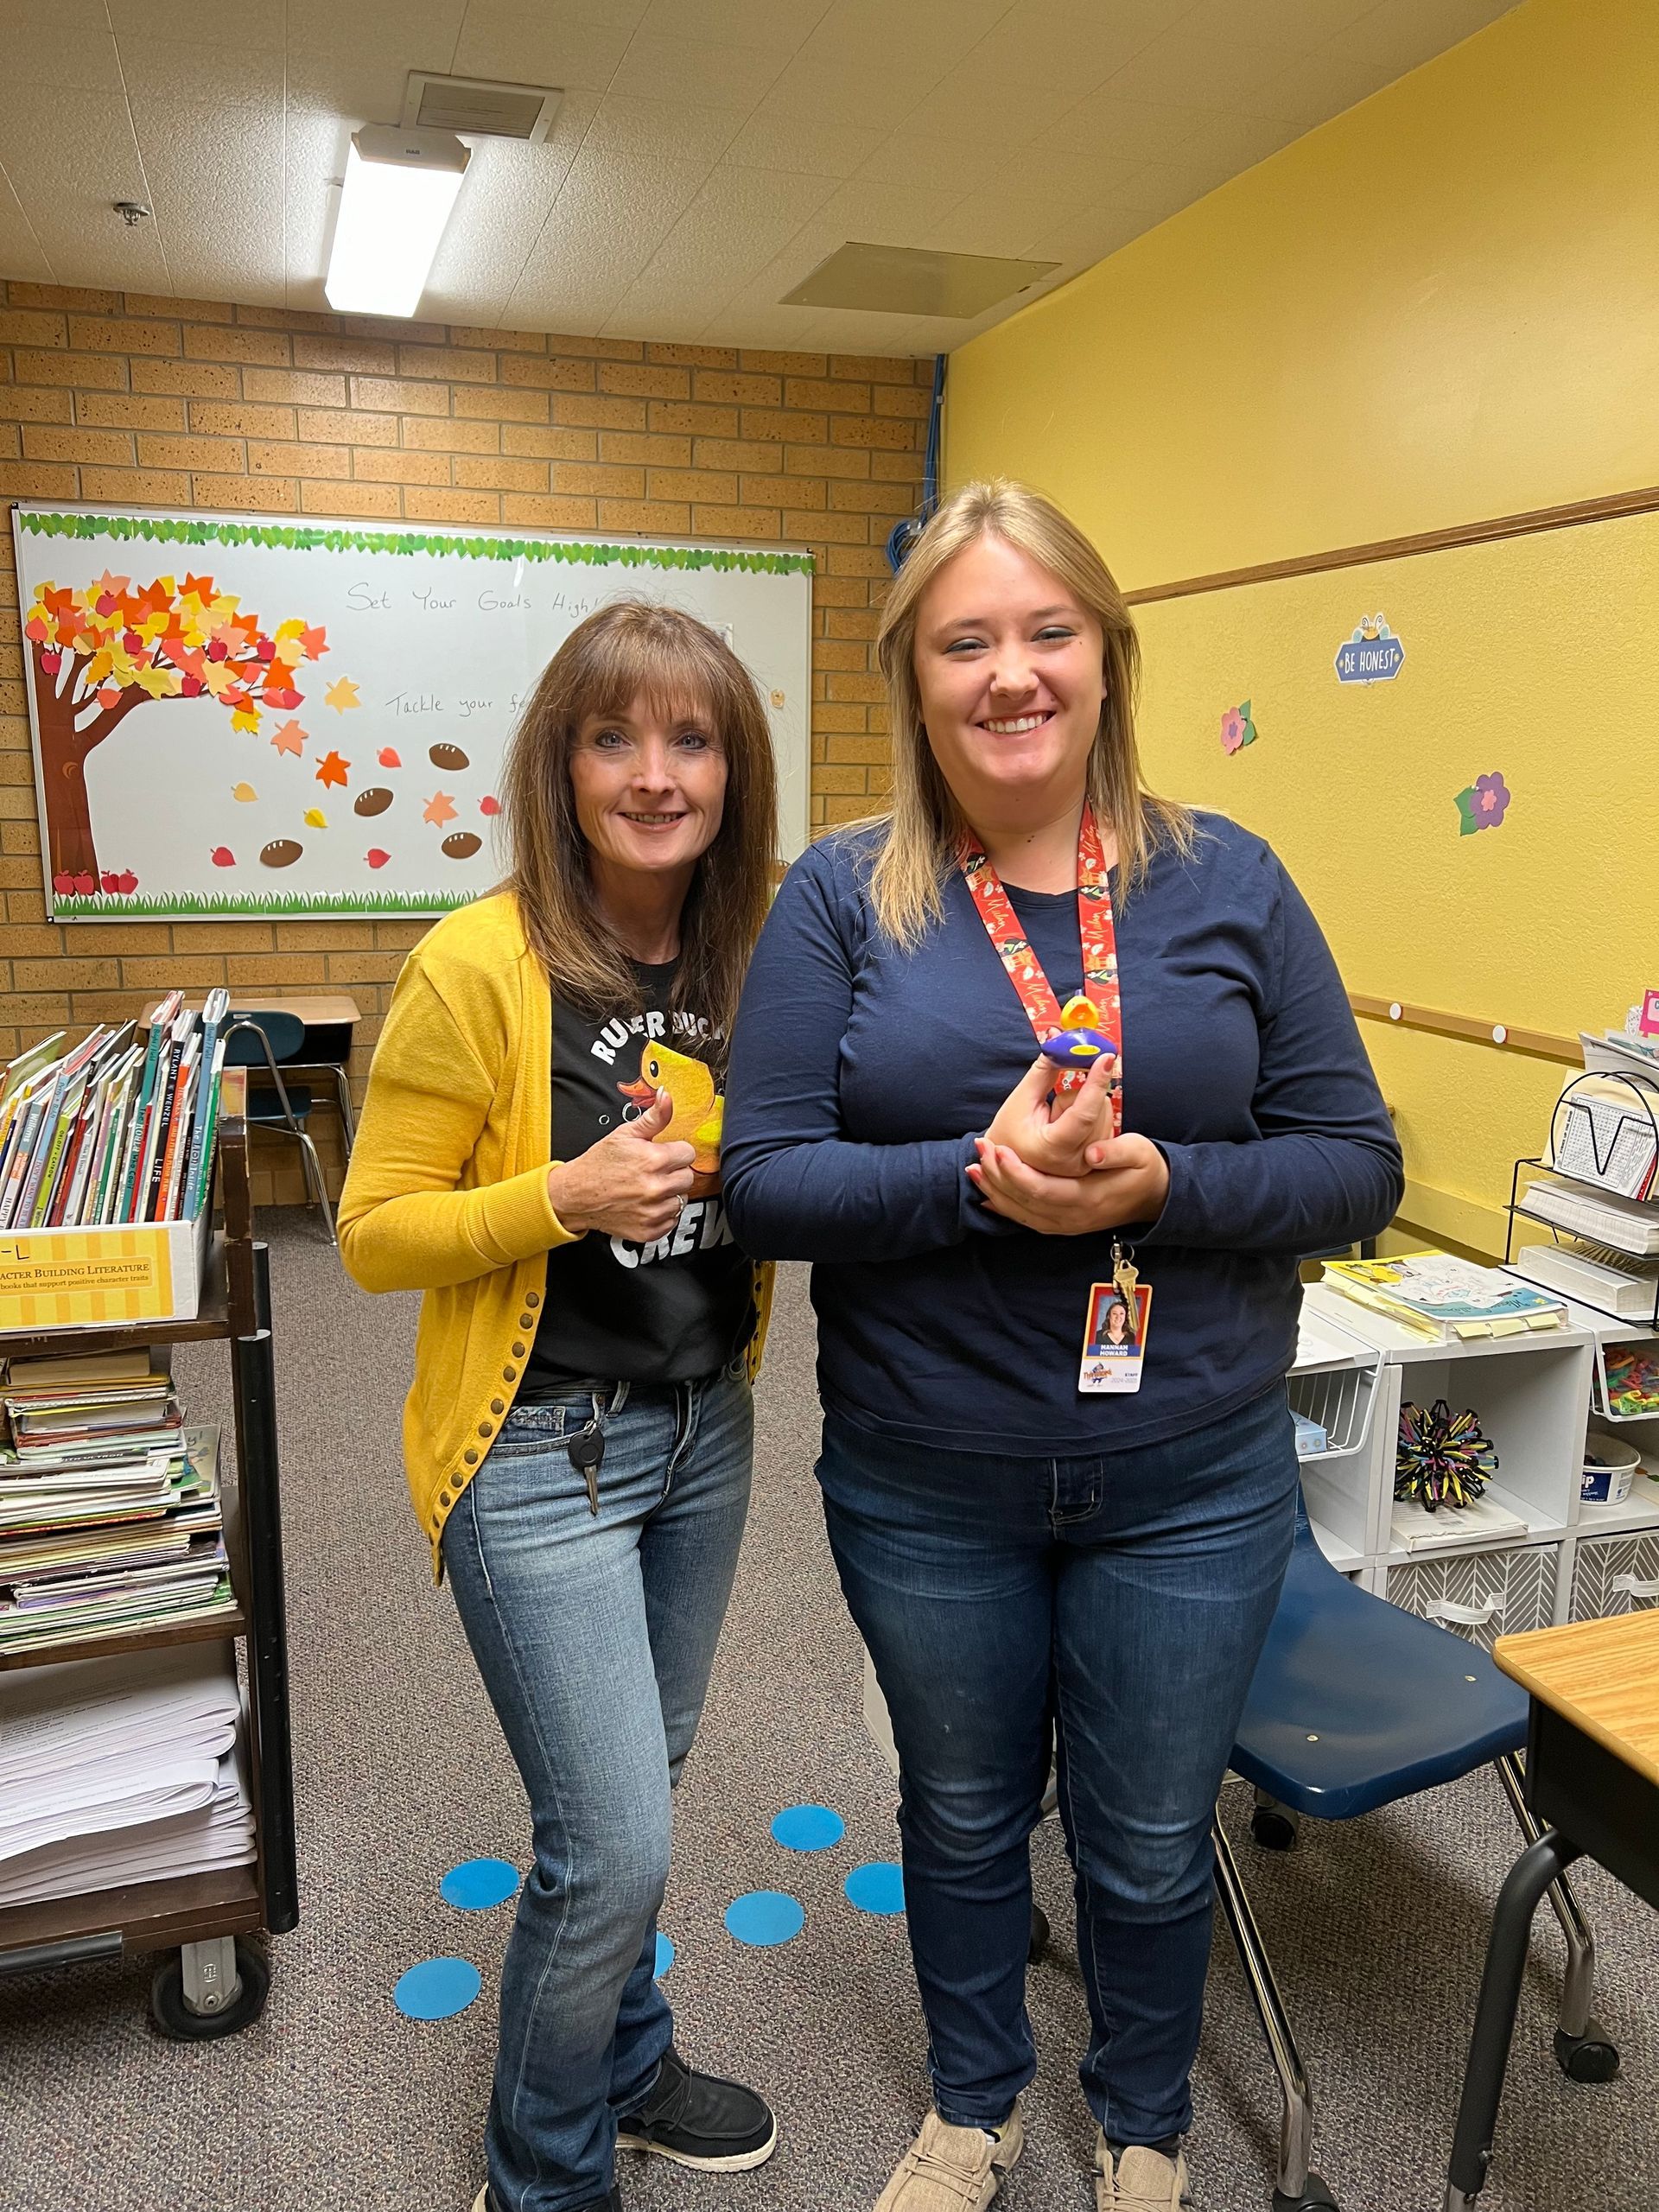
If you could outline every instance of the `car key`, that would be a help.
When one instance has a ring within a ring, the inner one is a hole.
[[[571,1463],[585,1478],[591,1513],[596,1516],[599,1511],[598,1471],[602,1461],[605,1446],[604,1433],[595,1418],[569,1440],[569,1453]]]

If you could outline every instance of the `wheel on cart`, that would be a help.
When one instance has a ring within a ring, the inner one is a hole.
[[[269,1991],[271,1970],[263,1949],[239,1937],[191,1947],[199,1954],[213,1955],[206,1961],[199,1961],[189,1979],[194,1987],[187,1991],[186,1960],[181,1951],[168,1954],[152,1979],[150,2004],[154,2025],[163,2037],[178,2042],[214,2039],[237,2033],[251,2024],[262,2013]],[[234,1986],[228,1996],[220,1996],[224,1970],[234,1958]],[[191,2002],[192,1995],[208,1998],[207,2005]]]

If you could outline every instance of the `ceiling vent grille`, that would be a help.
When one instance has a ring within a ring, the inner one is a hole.
[[[850,241],[835,251],[792,290],[784,295],[782,303],[966,319],[974,317],[1005,299],[1027,289],[1060,264],[1053,261],[995,257]]]
[[[543,142],[563,98],[562,90],[411,72],[408,78],[402,123],[471,137],[502,137],[529,143]]]

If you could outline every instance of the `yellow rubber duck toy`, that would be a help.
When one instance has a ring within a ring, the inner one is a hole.
[[[617,1086],[620,1091],[642,1109],[651,1104],[658,1090],[667,1090],[675,1108],[667,1127],[658,1134],[657,1141],[690,1142],[694,1147],[694,1188],[705,1191],[713,1188],[718,1181],[724,1103],[711,1071],[703,1063],[682,1055],[660,1044],[647,1044],[641,1055],[639,1080]]]

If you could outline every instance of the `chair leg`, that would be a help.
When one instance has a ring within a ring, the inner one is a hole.
[[[1567,1955],[1554,2044],[1558,2062],[1570,2079],[1596,2083],[1612,2079],[1619,2067],[1618,2052],[1593,2017],[1596,1952],[1594,1936],[1565,1870],[1550,1883],[1547,1895],[1566,1941]],[[1511,1754],[1495,1761],[1497,1774],[1522,1835],[1529,1846],[1544,1833],[1524,1796],[1524,1771],[1518,1756]]]
[[[348,1164],[355,1137],[355,1122],[347,1074],[344,1065],[335,1065],[335,1079],[338,1109],[341,1123],[346,1157]]]
[[[308,1180],[323,1218],[331,1243],[337,1247],[338,1240],[319,1157],[314,1142],[306,1132],[297,1128],[293,1131],[302,1150]]]
[[[1278,2172],[1272,2201],[1274,2212],[1332,2212],[1335,2202],[1322,2178],[1310,2169],[1313,2121],[1311,2093],[1302,2061],[1261,1934],[1227,1839],[1218,1819],[1212,1826],[1217,1891],[1281,2084],[1282,2107]]]

